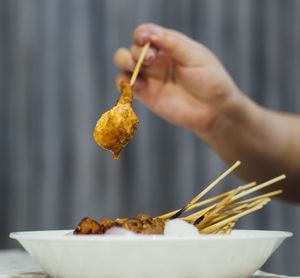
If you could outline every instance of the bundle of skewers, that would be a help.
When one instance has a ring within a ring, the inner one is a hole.
[[[236,188],[220,195],[201,201],[199,200],[205,195],[221,181],[241,164],[239,160],[237,162],[212,183],[192,200],[181,209],[159,216],[162,219],[171,219],[178,218],[183,220],[196,226],[201,234],[229,234],[237,222],[240,218],[256,211],[260,209],[271,201],[271,197],[283,193],[281,189],[246,199],[240,200],[244,197],[254,192],[258,191],[286,178],[284,174],[265,182],[257,185],[255,181]],[[182,218],[182,214],[200,208],[202,209]]]
[[[100,223],[90,218],[83,218],[73,233],[75,234],[104,234],[112,228],[131,230],[136,233],[149,234],[164,234],[164,227],[170,220],[177,219],[183,220],[195,226],[200,234],[229,234],[239,219],[260,209],[271,201],[271,197],[282,193],[281,189],[245,199],[244,197],[261,190],[275,183],[285,179],[285,175],[281,175],[265,182],[258,184],[251,182],[219,195],[205,200],[200,200],[221,181],[238,167],[241,163],[238,161],[226,171],[188,203],[182,208],[159,216],[154,218],[148,215],[140,214],[135,218],[115,219],[117,220],[103,219]],[[188,215],[184,216],[186,212],[196,211]]]

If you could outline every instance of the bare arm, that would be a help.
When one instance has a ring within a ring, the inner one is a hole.
[[[161,117],[173,124],[189,128],[193,131],[217,152],[227,163],[231,164],[238,159],[244,163],[237,173],[242,179],[261,181],[284,173],[288,176],[284,184],[286,193],[282,196],[288,200],[300,202],[300,118],[296,116],[274,112],[261,107],[242,94],[220,62],[210,50],[180,33],[151,24],[145,24],[138,27],[134,33],[134,44],[130,50],[122,48],[117,51],[115,57],[115,64],[126,72],[117,77],[117,85],[121,80],[128,81],[142,47],[147,41],[151,40],[151,46],[146,55],[143,68],[133,88],[133,95]]]
[[[241,94],[241,100],[227,110],[222,112],[209,132],[197,131],[195,132],[208,143],[228,164],[232,164],[236,160],[241,160],[244,164],[237,169],[237,174],[246,181],[251,181],[255,179],[258,181],[263,181],[284,173],[288,178],[279,185],[284,191],[282,197],[289,201],[300,202],[300,117],[293,115],[275,112],[263,108],[254,103],[246,97]]]

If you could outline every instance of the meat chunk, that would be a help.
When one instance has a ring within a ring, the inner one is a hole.
[[[128,83],[121,81],[121,97],[114,107],[110,110],[103,114],[97,123],[94,132],[94,138],[97,143],[102,147],[112,152],[115,160],[119,159],[119,154],[121,150],[125,147],[134,136],[137,130],[137,127],[139,123],[139,119],[135,113],[131,106],[133,97],[131,89]]]
[[[135,218],[128,218],[112,220],[104,218],[99,224],[94,220],[90,218],[83,218],[77,227],[74,232],[74,234],[102,234],[106,232],[110,228],[115,226],[124,228],[136,233],[147,234],[164,234],[164,227],[167,220],[158,218],[153,219],[151,216],[144,214],[140,214]]]
[[[109,228],[117,226],[120,226],[120,224],[115,221],[110,219],[105,218],[99,223],[102,229],[103,233],[105,233]]]
[[[94,219],[87,217],[82,219],[76,228],[73,233],[76,234],[101,234],[103,233],[103,229]]]

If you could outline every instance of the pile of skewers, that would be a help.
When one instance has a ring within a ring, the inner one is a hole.
[[[271,201],[271,197],[282,193],[281,189],[246,199],[244,197],[252,193],[265,188],[275,183],[284,179],[286,175],[281,175],[258,185],[254,182],[243,185],[215,197],[200,201],[200,199],[204,196],[222,180],[238,167],[241,163],[238,161],[181,209],[153,218],[150,215],[140,214],[135,218],[128,218],[112,220],[104,218],[99,224],[95,219],[87,218],[82,219],[74,231],[74,234],[89,234],[124,233],[124,229],[135,233],[150,234],[163,234],[165,225],[172,219],[179,219],[189,223],[195,226],[201,234],[229,234],[237,222],[240,218],[260,209]],[[193,210],[197,211],[185,216],[183,215],[187,212],[191,212]]]
[[[262,189],[286,178],[285,175],[281,175],[258,185],[254,182],[243,185],[220,195],[201,201],[199,200],[222,180],[238,167],[241,163],[238,160],[237,162],[212,183],[192,200],[181,209],[156,217],[165,220],[178,218],[194,225],[198,228],[199,232],[205,234],[229,234],[232,230],[238,220],[242,217],[260,209],[272,200],[270,197],[283,193],[281,189],[257,196],[242,200],[240,199],[252,193]],[[186,212],[201,208],[201,209],[187,216],[181,217]]]

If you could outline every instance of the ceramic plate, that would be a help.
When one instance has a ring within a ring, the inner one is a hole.
[[[9,234],[11,238],[18,240],[23,247],[37,260],[46,273],[53,277],[66,278],[110,278],[149,278],[153,277],[172,278],[194,277],[217,278],[239,278],[248,277],[261,267],[282,242],[286,238],[292,236],[290,232],[270,231],[235,230],[229,235],[199,235],[192,237],[175,237],[160,235],[119,236],[113,235],[67,235],[71,231],[63,230],[52,231],[18,232]]]

